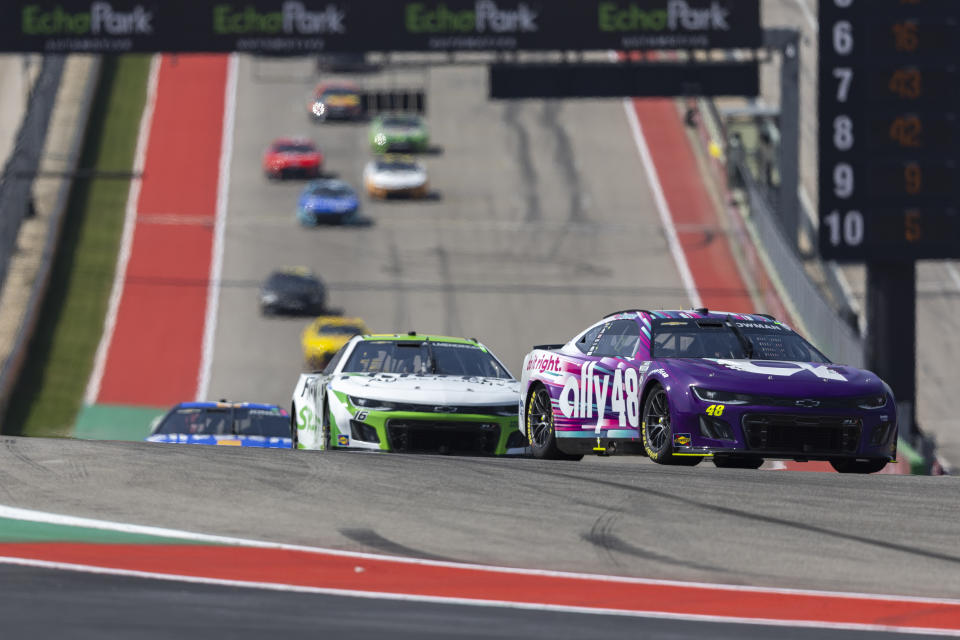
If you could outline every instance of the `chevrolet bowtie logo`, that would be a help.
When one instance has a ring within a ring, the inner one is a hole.
[[[795,405],[799,407],[803,407],[808,408],[817,407],[821,404],[820,401],[811,399],[803,399],[795,401]]]

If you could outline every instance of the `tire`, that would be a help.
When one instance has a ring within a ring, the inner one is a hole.
[[[526,430],[532,451],[534,457],[539,459],[580,461],[583,456],[564,453],[557,447],[555,433],[552,403],[548,391],[543,385],[538,384],[534,386],[527,402],[526,420]]]
[[[839,459],[830,461],[831,466],[839,473],[847,473],[868,474],[877,472],[883,469],[887,465],[887,460],[881,459],[862,460],[850,459]]]
[[[649,458],[659,464],[681,466],[695,466],[701,462],[702,456],[681,456],[675,455],[672,443],[672,432],[670,420],[670,411],[667,394],[661,385],[656,384],[648,394],[643,409],[643,418],[641,430],[644,450]]]
[[[292,443],[291,448],[295,450],[298,449],[298,433],[297,422],[296,409],[295,404],[291,404],[291,416],[290,420],[291,424],[291,437]]]
[[[321,449],[327,451],[331,450],[330,417],[328,403],[324,399],[322,416],[320,421],[321,437]]]
[[[732,455],[718,455],[713,458],[714,465],[718,468],[753,469],[758,469],[764,462],[763,458]]]

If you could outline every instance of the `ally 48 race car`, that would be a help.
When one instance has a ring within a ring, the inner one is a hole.
[[[710,456],[718,467],[758,468],[765,458],[829,461],[838,472],[872,473],[881,469],[896,455],[897,427],[895,402],[889,387],[872,372],[834,364],[791,328],[766,315],[721,313],[700,309],[693,311],[624,311],[607,316],[563,345],[538,346],[525,357],[521,379],[520,417],[535,457],[578,459],[587,453],[638,453],[662,464],[693,465]]]
[[[518,382],[486,346],[472,339],[417,334],[356,335],[334,356],[320,374],[301,374],[293,394],[291,428],[295,449],[353,449],[406,452],[428,452],[502,455],[524,453],[526,443],[518,428],[517,413]]]

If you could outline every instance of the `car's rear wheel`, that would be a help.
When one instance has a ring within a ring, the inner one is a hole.
[[[564,453],[557,447],[554,423],[552,403],[549,393],[543,385],[537,384],[531,392],[527,403],[526,420],[526,430],[534,458],[540,459],[563,460],[580,460],[584,456]]]
[[[853,473],[866,474],[878,472],[886,466],[888,460],[882,459],[871,459],[867,460],[847,459],[830,460],[831,465],[838,473]]]
[[[758,469],[764,462],[763,458],[745,456],[716,454],[713,458],[714,463],[716,467],[721,468],[752,469]]]
[[[686,466],[694,466],[702,460],[702,456],[689,456],[677,455],[673,450],[671,419],[668,395],[661,385],[656,384],[649,393],[644,404],[642,430],[642,436],[644,449],[650,459],[659,464]]]

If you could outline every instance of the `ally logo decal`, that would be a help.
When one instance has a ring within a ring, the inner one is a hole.
[[[583,428],[595,428],[596,432],[600,432],[609,396],[611,412],[618,414],[618,425],[636,428],[639,424],[639,395],[641,375],[635,367],[627,367],[615,369],[612,375],[608,373],[596,373],[597,362],[588,362],[581,365],[580,376],[567,376],[559,398],[559,407],[562,414],[568,418],[590,419],[594,417],[594,403],[597,408],[596,425],[584,423]]]

